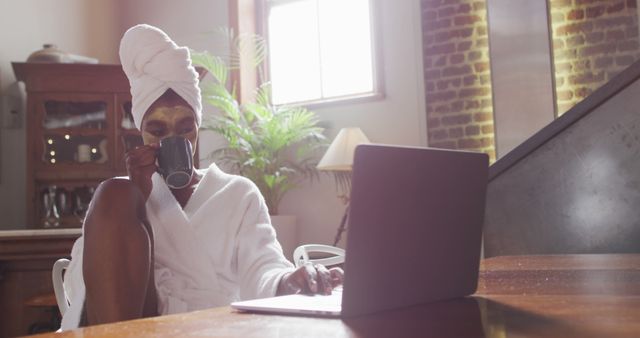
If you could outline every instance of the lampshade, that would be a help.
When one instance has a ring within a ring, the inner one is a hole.
[[[360,128],[354,127],[349,128],[342,128],[327,150],[317,166],[317,170],[334,171],[349,171],[352,169],[354,152],[357,145],[371,143]]]

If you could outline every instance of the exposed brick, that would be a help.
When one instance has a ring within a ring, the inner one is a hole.
[[[561,23],[565,21],[565,17],[564,13],[558,12],[552,12],[551,15],[551,20],[552,24],[556,24]]]
[[[569,11],[567,14],[567,20],[572,21],[580,20],[584,19],[585,14],[583,9],[576,9]]]
[[[637,25],[635,17],[623,16],[615,16],[613,17],[606,17],[598,20],[594,20],[593,26],[596,30],[605,29],[610,29],[617,26],[622,27],[626,27],[634,25]]]
[[[616,43],[604,43],[601,44],[590,46],[583,47],[578,50],[578,55],[581,57],[589,57],[589,56],[613,53],[616,51]]]
[[[490,113],[480,112],[482,113],[475,113],[473,117],[473,118],[475,122],[480,122],[491,121],[492,119],[492,114]]]
[[[446,130],[442,129],[439,129],[435,130],[431,130],[429,133],[429,138],[432,140],[442,140],[448,138],[448,134]]]
[[[445,43],[447,44],[442,44],[430,46],[427,46],[426,51],[425,49],[426,55],[437,55],[442,54],[451,53],[455,51],[455,44],[453,43]]]
[[[579,33],[587,33],[592,31],[594,24],[590,21],[584,21],[586,22],[573,23],[565,25],[559,26],[555,31],[556,36],[562,36],[574,34]]]
[[[555,68],[556,72],[560,72],[564,73],[569,72],[572,70],[572,64],[569,62],[556,62],[555,64]]]
[[[445,7],[438,10],[438,16],[439,18],[443,18],[450,17],[456,14],[456,8],[454,7]]]
[[[591,67],[591,64],[590,59],[581,59],[573,62],[573,71],[576,72],[582,72],[589,71]]]
[[[481,147],[482,145],[480,139],[468,138],[466,139],[462,139],[458,140],[458,147],[461,149],[476,149]]]
[[[570,84],[585,84],[596,83],[600,82],[604,80],[605,73],[603,72],[599,72],[597,73],[584,73],[568,76],[568,80]]]
[[[626,67],[630,65],[636,60],[633,56],[629,55],[624,55],[626,56],[620,56],[616,57],[616,65],[622,67]]]
[[[466,127],[465,126],[464,134],[468,136],[472,136],[479,135],[480,133],[480,127],[477,125],[471,125]]]
[[[457,12],[459,14],[465,14],[471,12],[472,6],[471,8],[471,4],[467,3],[464,3],[459,6],[458,5]]]
[[[436,148],[447,149],[457,149],[456,143],[453,141],[446,141],[444,142],[437,142],[429,143],[429,146]]]
[[[483,135],[484,134],[493,134],[494,132],[494,125],[492,124],[488,124],[486,125],[482,125],[481,130]]]
[[[463,136],[464,135],[463,128],[461,127],[455,127],[457,128],[452,128],[448,131],[450,139],[451,138],[459,138]]]
[[[634,25],[635,26],[627,27],[625,29],[625,36],[628,38],[636,38],[638,37],[640,32],[639,33],[638,27]]]
[[[482,52],[478,51],[469,51],[467,57],[468,61],[472,62],[475,61],[479,60],[482,56]]]
[[[485,1],[477,1],[473,3],[473,7],[474,11],[481,11],[485,9],[486,7]]]
[[[470,66],[465,64],[459,67],[457,67],[453,66],[444,68],[442,74],[444,77],[455,76],[459,76],[471,73],[471,68]]]
[[[558,112],[561,116],[563,114],[572,108],[575,104],[576,103],[561,103],[563,104],[558,103]]]
[[[434,63],[434,66],[437,67],[441,67],[446,65],[447,63],[447,56],[445,55],[441,56],[439,56]]]
[[[600,57],[595,59],[595,68],[597,69],[601,68],[605,68],[609,67],[613,65],[613,57],[607,56],[605,57]]]
[[[437,106],[432,110],[439,114],[443,115],[448,113],[451,111],[449,105],[445,104],[443,105],[439,105]]]
[[[490,68],[489,62],[479,62],[474,64],[474,68],[475,72],[480,73],[488,71]]]
[[[489,88],[487,87],[477,87],[475,88],[465,88],[460,90],[459,93],[459,97],[461,98],[465,98],[473,96],[483,96],[488,95],[491,93]]]
[[[428,118],[427,120],[427,124],[429,127],[430,128],[436,128],[440,126],[440,118]]]
[[[557,90],[556,92],[556,96],[558,100],[562,101],[566,101],[572,99],[573,97],[573,92],[569,90]]]
[[[621,29],[616,29],[614,30],[610,30],[606,32],[606,40],[610,42],[614,42],[619,40],[623,40],[625,37],[625,32]]]
[[[465,52],[469,50],[473,42],[471,41],[464,41],[457,44],[457,51],[460,52]]]
[[[585,87],[579,87],[581,88],[577,88],[574,92],[575,97],[581,99],[587,97],[593,91],[589,88]]]
[[[629,40],[622,42],[618,43],[618,50],[623,52],[632,51],[637,51],[639,46],[639,44],[637,40]]]
[[[423,11],[422,14],[422,19],[423,21],[428,20],[433,20],[437,19],[438,12],[431,10],[429,11]]]
[[[425,88],[427,93],[432,92],[434,91],[436,87],[435,83],[431,81],[427,81],[425,84]]]
[[[637,8],[637,1],[635,0],[627,0],[627,7],[630,8],[635,8],[633,9]]]
[[[482,99],[481,102],[481,108],[492,108],[492,100],[490,99]]]
[[[556,77],[556,87],[562,87],[565,83],[565,78],[563,77]]]
[[[463,26],[472,25],[481,20],[481,18],[477,15],[465,15],[461,16],[456,16],[454,19],[454,24],[457,26]]]
[[[465,109],[469,110],[472,109],[476,109],[480,107],[480,102],[476,100],[470,100],[465,102]]]
[[[567,47],[572,48],[574,48],[580,46],[584,44],[584,37],[581,35],[574,35],[576,36],[572,36],[566,39],[566,43]]]
[[[565,47],[565,43],[563,39],[553,39],[553,43],[552,45],[554,50],[558,50]]]
[[[568,60],[575,59],[577,56],[577,50],[575,49],[563,49],[565,50],[556,51],[554,55],[555,55],[556,59],[563,60]]]
[[[599,31],[595,31],[597,32],[592,32],[585,35],[585,41],[590,44],[595,44],[603,41],[604,37],[605,36],[603,32]],[[607,40],[609,39],[607,36]]]
[[[620,1],[616,3],[607,7],[607,13],[609,14],[618,12],[622,11],[625,7],[625,3],[624,1]]]
[[[488,39],[486,38],[479,38],[481,39],[476,39],[475,44],[476,47],[488,47]]]
[[[445,80],[442,80],[437,82],[437,89],[440,91],[447,89],[448,89],[449,85],[449,82]]]
[[[459,112],[463,110],[464,101],[454,101],[451,105],[451,111],[455,112]]]
[[[443,19],[439,20],[435,20],[427,21],[424,25],[427,31],[433,31],[437,30],[451,27],[452,22],[451,19]]]
[[[603,5],[597,5],[599,6],[590,7],[586,9],[586,17],[589,19],[593,19],[601,16],[605,13],[606,7]]]
[[[441,77],[441,73],[440,69],[435,69],[431,70],[425,71],[425,79],[434,80],[438,79]]]
[[[458,87],[460,87],[462,81],[461,78],[453,78],[455,79],[451,79],[450,81],[453,86],[457,88]]]
[[[490,85],[491,83],[491,77],[489,75],[485,74],[484,75],[480,75],[480,81],[481,85]]]
[[[429,102],[434,102],[445,101],[450,100],[456,98],[456,92],[454,91],[448,91],[444,92],[440,92],[432,93],[426,95],[426,100]]]
[[[572,0],[551,0],[553,1],[549,1],[552,9],[565,8],[569,6],[572,6]]]
[[[442,117],[441,121],[443,125],[451,126],[452,125],[463,125],[468,123],[471,122],[471,116],[468,114],[463,114],[459,115],[447,116]]]
[[[486,36],[488,32],[487,31],[487,27],[485,26],[477,26],[476,28],[476,32],[478,36]]]
[[[492,137],[485,137],[481,138],[481,143],[482,147],[489,147],[494,145],[494,138]]]
[[[474,84],[475,84],[478,79],[478,76],[476,75],[468,75],[470,76],[465,76],[463,80],[464,82],[464,86],[470,86]]]
[[[450,58],[449,62],[453,65],[458,64],[464,62],[465,59],[464,54],[454,54],[456,55],[451,55]]]

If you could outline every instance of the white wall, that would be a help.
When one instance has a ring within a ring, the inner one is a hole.
[[[11,65],[11,61],[24,61],[32,52],[42,48],[43,43],[54,43],[61,49],[71,53],[94,57],[105,63],[116,63],[116,55],[111,47],[118,38],[113,34],[115,22],[114,3],[109,0],[60,0],[52,1],[30,0],[0,1],[0,90],[3,95],[15,79]],[[25,154],[25,125],[18,129],[0,129],[0,154],[1,158],[0,179],[0,214],[3,218],[0,222],[0,229],[25,227],[25,178],[26,163]],[[6,112],[0,111],[3,118]]]

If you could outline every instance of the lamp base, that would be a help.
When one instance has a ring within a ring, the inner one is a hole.
[[[337,246],[341,238],[342,234],[346,229],[346,224],[348,216],[349,209],[349,205],[347,205],[340,224],[334,241],[333,246]]]

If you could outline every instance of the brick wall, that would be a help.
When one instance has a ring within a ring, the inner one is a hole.
[[[433,147],[482,151],[488,153],[493,162],[495,155],[489,56],[485,0],[421,0],[423,41],[427,119],[427,125],[429,137],[429,145]]]
[[[557,108],[559,116],[565,112],[639,58],[638,25],[637,5],[636,0],[549,0],[554,56]]]

